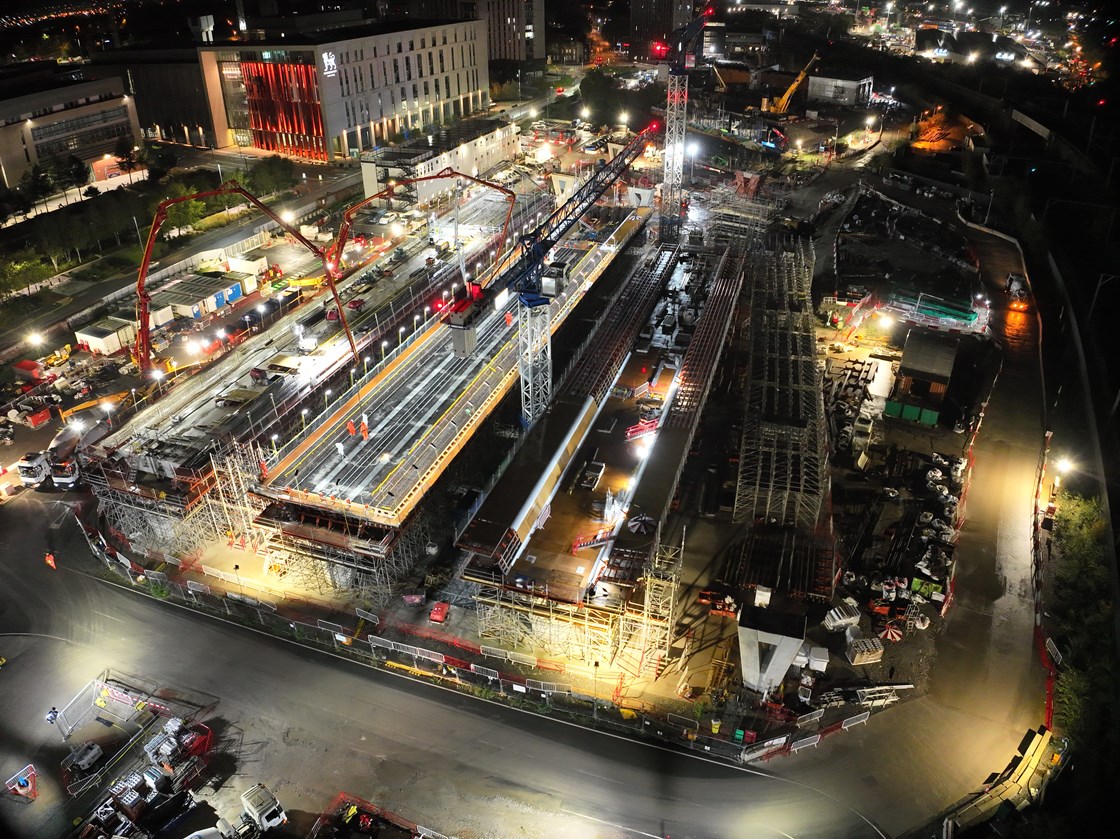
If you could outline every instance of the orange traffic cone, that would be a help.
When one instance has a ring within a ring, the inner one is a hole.
[[[47,552],[44,559],[45,563],[51,568],[56,570],[57,567],[54,555],[50,552]]]

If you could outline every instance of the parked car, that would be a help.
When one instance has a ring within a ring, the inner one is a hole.
[[[399,216],[396,212],[390,211],[380,216],[377,223],[381,225],[387,225],[397,220]]]
[[[363,308],[365,304],[365,300],[362,298],[353,298],[346,304],[348,308],[355,311],[359,311]]]
[[[326,314],[326,319],[329,321],[336,321],[340,320],[340,315],[339,311],[336,307],[328,310]]]

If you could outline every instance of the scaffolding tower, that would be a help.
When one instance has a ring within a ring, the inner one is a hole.
[[[479,637],[484,640],[492,640],[504,647],[526,649],[576,661],[612,661],[618,648],[620,610],[565,601],[549,596],[546,589],[528,590],[499,585],[482,585],[476,597]]]
[[[651,551],[640,579],[643,595],[640,609],[630,608],[622,618],[620,655],[630,661],[636,675],[658,677],[667,665],[673,638],[683,547],[683,535],[681,545],[667,545],[658,540],[655,550]]]
[[[526,300],[527,295],[519,295],[518,315],[519,373],[521,387],[522,409],[522,420],[526,427],[530,427],[544,414],[551,402],[552,392],[551,325],[551,299],[540,295],[535,295]]]
[[[739,469],[733,517],[736,522],[775,524],[815,529],[822,512],[827,484],[823,398],[815,348],[815,326],[810,296],[813,262],[812,245],[804,238],[757,248],[748,261],[749,327],[743,430],[741,435]]]

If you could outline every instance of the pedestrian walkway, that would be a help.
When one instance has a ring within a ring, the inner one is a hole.
[[[35,203],[29,213],[25,215],[12,216],[1,224],[0,228],[8,227],[49,213],[60,208],[88,200],[83,193],[92,187],[103,193],[147,179],[147,169],[139,169],[129,174],[91,182],[81,187],[74,187]]]

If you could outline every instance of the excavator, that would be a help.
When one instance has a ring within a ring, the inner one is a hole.
[[[789,87],[781,97],[770,106],[769,113],[776,115],[783,115],[787,113],[793,97],[804,82],[812,68],[820,59],[819,55],[815,53],[807,64],[795,78]],[[767,110],[764,103],[763,111]]]

